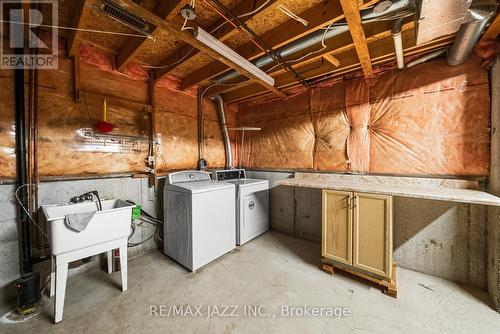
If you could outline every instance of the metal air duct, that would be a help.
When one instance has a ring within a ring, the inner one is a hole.
[[[478,41],[489,20],[496,10],[496,4],[489,1],[478,1],[473,3],[469,9],[464,23],[461,25],[454,42],[448,52],[447,57],[448,64],[451,66],[459,65],[464,63],[470,55],[474,47]]]

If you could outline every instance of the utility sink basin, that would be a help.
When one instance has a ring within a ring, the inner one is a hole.
[[[89,201],[75,204],[43,205],[42,208],[48,223],[52,254],[52,269],[50,282],[50,297],[55,295],[54,310],[54,319],[56,323],[62,321],[67,277],[69,263],[84,258],[107,252],[108,264],[108,272],[111,272],[113,256],[113,250],[118,249],[119,251],[122,291],[127,291],[127,240],[130,233],[131,223],[131,212],[134,205],[122,200],[114,199],[101,201],[102,210],[98,210],[99,206],[98,202]]]
[[[84,248],[90,247],[110,241],[127,237],[130,233],[131,219],[131,212],[134,205],[122,200],[116,199],[101,201],[102,207],[102,211],[98,211],[98,202],[93,202],[89,201],[75,204],[71,203],[58,205],[43,205],[42,208],[48,223],[49,229],[49,234],[51,243],[52,255],[58,255]],[[96,212],[82,231],[78,231],[71,228],[67,225],[66,219],[66,215],[71,214],[86,214],[87,213]]]

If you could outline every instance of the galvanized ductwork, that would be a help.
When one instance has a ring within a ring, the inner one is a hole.
[[[286,60],[286,58],[315,45],[320,44],[322,40],[326,41],[350,30],[345,19],[335,23],[325,32],[323,28],[294,42],[288,44],[276,50],[279,55]],[[413,15],[415,11],[413,1],[407,0],[401,0],[393,2],[387,0],[380,3],[385,6],[376,6],[361,11],[361,18],[363,23],[379,21],[386,21],[395,20]],[[264,55],[252,61],[254,65],[260,68],[275,64],[275,60],[269,55]],[[213,79],[215,83],[223,83],[240,76],[239,72],[233,70],[225,73]]]
[[[469,8],[465,21],[461,26],[457,34],[455,41],[448,52],[447,59],[449,65],[454,66],[459,65],[464,63],[470,55],[474,47],[478,41],[489,20],[496,10],[496,3],[489,1],[477,1],[472,3],[471,8]]]
[[[231,145],[227,126],[225,114],[224,102],[220,95],[216,95],[211,98],[216,102],[216,103],[219,114],[219,119],[224,143],[226,158],[226,168],[233,168],[233,162]]]

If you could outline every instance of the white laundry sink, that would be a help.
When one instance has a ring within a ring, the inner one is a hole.
[[[98,211],[98,206],[97,202],[84,202],[75,204],[71,203],[58,205],[43,205],[42,208],[49,226],[49,234],[51,243],[52,255],[57,255],[119,239],[125,238],[130,234],[131,218],[131,212],[134,205],[119,199],[102,200],[102,211]],[[72,229],[65,223],[66,215],[71,214],[88,213],[95,212],[85,229],[79,232]]]
[[[75,204],[43,205],[42,208],[48,223],[52,254],[52,264],[50,296],[55,295],[54,310],[54,319],[56,323],[62,321],[68,268],[68,264],[73,261],[107,252],[108,264],[108,273],[112,265],[113,250],[119,249],[121,279],[122,283],[122,291],[127,291],[127,240],[130,233],[131,223],[131,212],[134,205],[122,200],[115,199],[101,201],[102,210],[98,211],[98,202],[84,202]],[[68,220],[66,215],[70,215]]]

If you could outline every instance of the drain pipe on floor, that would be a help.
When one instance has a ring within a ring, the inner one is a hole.
[[[392,36],[394,41],[394,45],[398,69],[403,69],[405,66],[404,61],[404,57],[402,41],[401,32],[404,19],[399,19],[394,22],[394,24],[392,28]]]
[[[233,160],[230,140],[226,121],[224,103],[223,99],[220,95],[216,95],[212,97],[212,98],[216,103],[219,114],[219,118],[224,144],[226,156],[226,168],[234,168],[233,164]]]

